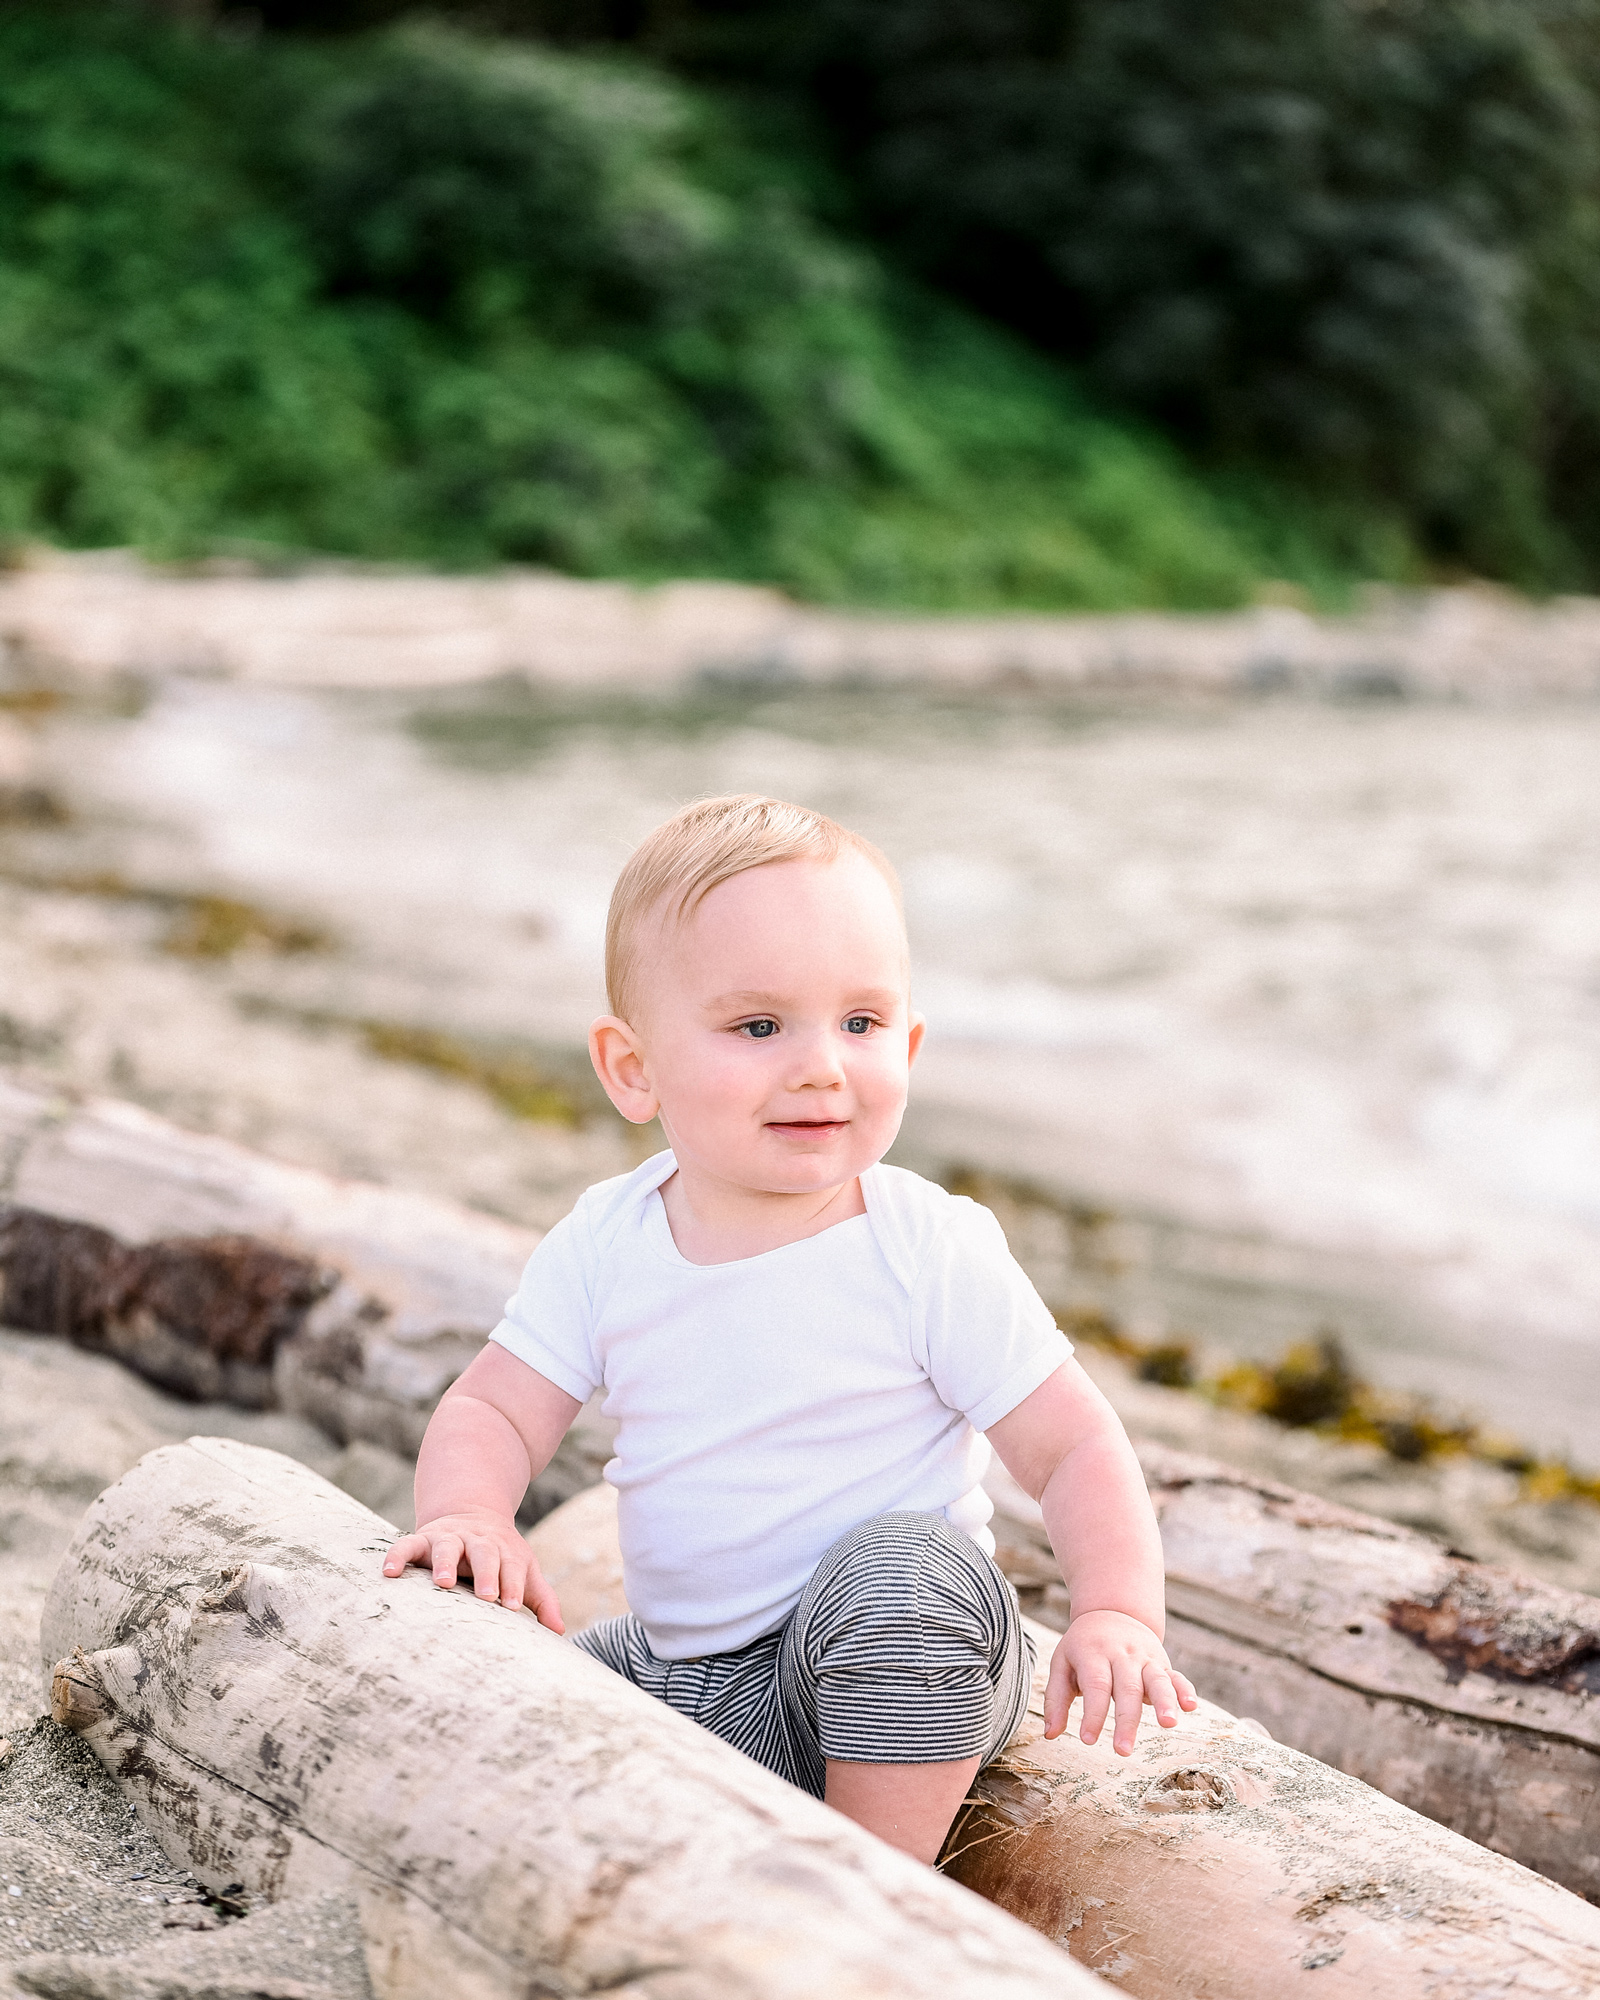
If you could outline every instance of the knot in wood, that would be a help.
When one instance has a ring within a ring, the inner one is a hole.
[[[1222,1809],[1237,1803],[1237,1795],[1232,1784],[1222,1772],[1206,1766],[1189,1766],[1167,1773],[1153,1781],[1146,1789],[1141,1800],[1142,1810],[1151,1813],[1203,1812]]]
[[[144,1659],[136,1646],[124,1645],[87,1653],[79,1646],[70,1657],[57,1661],[51,1672],[51,1711],[53,1720],[61,1726],[82,1732],[115,1715],[142,1683],[146,1672]]]
[[[223,1568],[215,1574],[209,1586],[196,1600],[195,1610],[202,1613],[248,1612],[252,1609],[249,1599],[249,1586],[252,1579],[252,1565],[246,1560]]]
[[[208,1587],[195,1601],[196,1614],[241,1615],[266,1631],[281,1632],[298,1605],[319,1595],[317,1578],[300,1575],[273,1564],[257,1560],[242,1560],[225,1566],[214,1572]]]

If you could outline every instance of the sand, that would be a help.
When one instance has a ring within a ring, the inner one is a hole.
[[[107,1360],[82,1354],[51,1338],[0,1330],[0,1736],[10,1747],[0,1759],[0,2000],[21,1994],[66,2000],[370,2000],[353,1907],[337,1896],[252,1913],[245,1902],[213,1900],[145,1834],[113,1781],[81,1742],[47,1718],[38,1623],[51,1578],[88,1501],[147,1451],[198,1432],[233,1436],[287,1453],[381,1500],[384,1456],[367,1447],[348,1453],[296,1418],[177,1402]]]

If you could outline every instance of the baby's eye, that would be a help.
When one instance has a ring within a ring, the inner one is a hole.
[[[843,1025],[845,1032],[856,1035],[867,1035],[875,1024],[871,1015],[860,1014],[845,1018]]]
[[[778,1024],[770,1019],[758,1019],[740,1024],[738,1031],[746,1034],[752,1039],[766,1039],[778,1032]]]

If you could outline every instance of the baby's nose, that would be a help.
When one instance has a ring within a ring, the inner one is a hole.
[[[827,1037],[817,1037],[797,1053],[799,1060],[796,1067],[797,1080],[800,1088],[839,1088],[843,1085],[844,1076],[838,1053]]]

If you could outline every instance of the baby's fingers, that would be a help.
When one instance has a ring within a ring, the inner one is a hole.
[[[1108,1663],[1102,1659],[1076,1676],[1083,1694],[1083,1709],[1080,1727],[1080,1739],[1086,1746],[1092,1746],[1097,1742],[1111,1707],[1113,1692],[1113,1677]]]
[[[556,1592],[542,1575],[536,1562],[530,1562],[524,1585],[522,1600],[542,1625],[557,1634],[564,1634],[565,1629]]]
[[[1070,1707],[1079,1690],[1075,1673],[1064,1646],[1058,1643],[1052,1659],[1047,1679],[1044,1703],[1044,1736],[1048,1741],[1058,1737],[1066,1726]]]
[[[430,1545],[427,1537],[415,1532],[399,1537],[386,1554],[381,1573],[390,1578],[399,1577],[410,1564],[427,1564],[430,1556]]]
[[[502,1546],[499,1551],[499,1603],[508,1609],[521,1609],[525,1600],[526,1580],[532,1559],[521,1546],[515,1548]]]
[[[455,1589],[465,1548],[464,1539],[459,1534],[447,1533],[433,1537],[431,1547],[432,1578],[438,1588]]]
[[[1180,1702],[1178,1687],[1180,1676],[1153,1661],[1146,1664],[1143,1677],[1145,1698],[1154,1709],[1158,1723],[1164,1728],[1176,1727]]]
[[[1140,1670],[1133,1661],[1119,1659],[1116,1664],[1114,1685],[1116,1717],[1113,1745],[1116,1755],[1130,1756],[1135,1746],[1144,1703],[1145,1690]]]
[[[1192,1684],[1184,1675],[1173,1669],[1171,1677],[1180,1706],[1186,1712],[1193,1712],[1199,1706],[1199,1698]]]
[[[498,1600],[501,1594],[501,1554],[497,1543],[491,1536],[471,1536],[465,1543],[465,1556],[473,1578],[474,1593],[478,1598],[491,1601]]]

